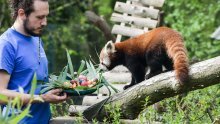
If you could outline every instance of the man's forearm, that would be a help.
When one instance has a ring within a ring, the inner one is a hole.
[[[6,89],[0,89],[0,94],[1,94],[5,96],[9,98],[7,99],[13,99],[17,97],[20,98],[20,99],[23,104],[23,105],[27,104],[31,102],[33,103],[42,102],[42,101],[38,100],[42,98],[38,95],[34,95],[32,98],[30,94],[26,94],[13,91]],[[1,101],[0,100],[0,104],[7,104],[7,102]]]

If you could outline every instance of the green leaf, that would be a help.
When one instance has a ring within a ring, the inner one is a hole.
[[[60,82],[64,82],[66,79],[67,72],[68,70],[68,66],[67,68],[68,65],[64,67],[63,70],[58,77],[57,81]]]
[[[88,69],[85,70],[80,73],[83,75],[87,75],[88,71],[89,73]]]
[[[7,105],[5,115],[9,115],[9,112],[11,111],[9,111],[12,105],[12,101],[9,101]],[[9,117],[7,116],[5,117],[6,121]]]
[[[54,87],[49,86],[44,88],[39,92],[42,94],[54,88]]]
[[[81,73],[85,65],[85,61],[82,60],[79,68],[77,72],[78,75]]]
[[[74,76],[74,72],[72,63],[71,58],[67,49],[66,48],[67,56],[68,64],[70,71],[71,77],[73,80]]]
[[[80,93],[77,89],[76,91],[79,96],[80,94]]]
[[[99,89],[105,84],[100,83],[95,86],[97,91],[97,94],[99,94]],[[110,92],[109,94],[111,94]]]
[[[0,94],[0,101],[7,102],[8,102],[8,97],[2,94]]]
[[[12,124],[16,124],[20,121],[26,116],[28,116],[26,115],[31,116],[29,114],[29,110],[31,105],[30,103],[27,108],[14,118],[8,121],[10,122],[7,123]]]
[[[32,84],[30,92],[31,97],[33,97],[35,90],[37,86],[37,81],[36,74],[35,72],[32,82]]]
[[[51,86],[51,83],[47,83],[42,86],[45,87]]]
[[[57,80],[59,78],[55,75],[50,75],[50,79],[53,80]]]
[[[67,73],[67,78],[71,79],[75,79],[73,78],[72,78],[71,74]]]
[[[51,82],[51,86],[55,88],[56,87],[62,87],[64,82],[66,81],[60,81],[56,80],[58,81]]]
[[[86,64],[88,72],[87,76],[90,80],[91,79],[98,77],[95,75],[97,75],[95,71],[94,73],[94,68],[89,64],[91,63],[86,62]]]
[[[64,70],[62,77],[62,81],[66,81],[67,74],[68,70],[68,65],[67,65]]]
[[[19,96],[15,98],[14,98],[12,102],[12,108],[15,109],[21,110],[21,106],[22,106],[21,102],[21,98]]]
[[[97,72],[94,66],[90,60],[89,63],[92,70],[93,75],[96,77],[97,77]]]
[[[107,82],[105,78],[101,78],[103,83],[106,85],[111,87],[114,91],[114,92],[118,93],[119,91],[119,90],[115,88],[110,84]]]
[[[109,97],[111,95],[111,91],[107,84],[104,84],[108,90],[109,94]]]
[[[62,80],[63,71],[66,67],[66,65],[60,73],[57,80],[60,81]]]

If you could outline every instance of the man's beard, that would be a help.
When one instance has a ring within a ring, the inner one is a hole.
[[[34,28],[30,28],[29,23],[29,19],[26,19],[23,24],[25,32],[29,34],[29,35],[36,36],[41,36],[42,35],[42,31],[38,33],[35,33],[34,31],[35,29]],[[43,27],[42,26],[42,28],[43,28]]]

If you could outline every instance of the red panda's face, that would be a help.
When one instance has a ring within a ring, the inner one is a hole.
[[[100,63],[99,67],[103,70],[106,71],[104,70],[108,70],[112,69],[112,63],[115,51],[115,47],[112,41],[109,41],[102,50],[100,54],[100,58],[98,59],[100,59]]]

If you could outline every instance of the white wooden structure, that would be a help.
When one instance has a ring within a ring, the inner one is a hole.
[[[156,28],[158,24],[159,10],[163,5],[165,0],[127,0],[127,2],[126,3],[120,2],[116,2],[114,9],[115,12],[112,14],[111,21],[113,21],[120,24],[114,24],[112,31],[112,34],[117,34],[116,42],[120,42],[123,35],[124,36],[133,37],[144,33],[151,29]]]

